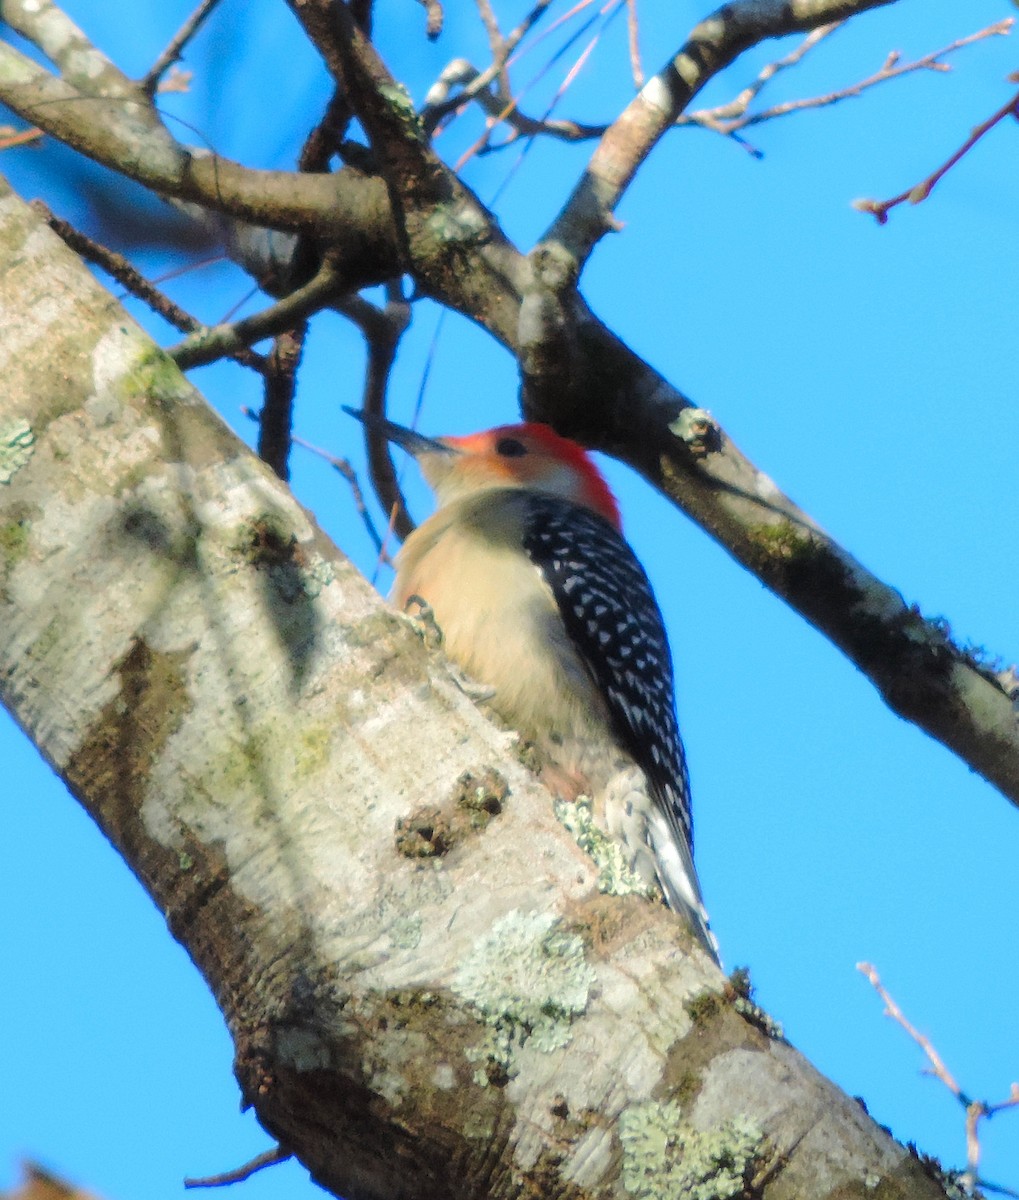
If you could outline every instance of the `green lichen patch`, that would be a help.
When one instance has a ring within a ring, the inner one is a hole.
[[[422,921],[420,915],[414,915],[401,917],[394,921],[389,930],[390,940],[395,949],[414,949],[420,944],[422,936]]]
[[[402,84],[397,82],[387,82],[379,85],[378,93],[388,103],[391,114],[395,117],[405,134],[417,141],[423,140],[425,135],[423,126],[408,89]]]
[[[595,822],[590,798],[582,796],[573,801],[555,800],[554,811],[557,818],[571,834],[579,847],[592,858],[598,870],[597,885],[599,892],[611,895],[640,895],[647,898],[660,899],[660,892],[656,885],[643,879],[629,866],[619,843],[607,835]]]
[[[630,1105],[620,1116],[618,1130],[623,1152],[623,1184],[627,1192],[639,1200],[670,1200],[676,1196],[688,1200],[726,1200],[743,1195],[764,1156],[764,1137],[762,1131],[748,1118],[736,1118],[713,1130],[699,1131],[683,1121],[679,1105],[673,1102],[661,1103],[651,1101]]]
[[[15,475],[32,457],[36,441],[35,434],[28,422],[22,419],[16,419],[0,424],[0,485],[9,484]]]
[[[775,524],[765,524],[753,527],[750,531],[751,542],[759,552],[761,559],[785,564],[805,561],[815,553],[816,547],[808,532],[789,521],[781,521]]]
[[[456,974],[452,990],[475,1007],[490,1030],[482,1045],[468,1054],[472,1061],[484,1060],[486,1065],[475,1073],[475,1080],[483,1085],[512,1077],[514,1054],[526,1041],[543,1052],[552,1052],[569,1044],[571,1022],[585,1011],[595,975],[586,960],[583,942],[577,935],[562,928],[557,919],[549,914],[526,914],[515,910],[504,917],[476,944]]]
[[[331,725],[320,722],[299,728],[294,740],[294,764],[296,770],[303,779],[314,775],[328,766],[336,729]]]
[[[482,214],[474,206],[458,203],[440,204],[435,205],[425,222],[424,233],[428,241],[441,249],[460,249],[483,245],[490,239],[491,231]]]
[[[26,518],[15,518],[0,524],[0,566],[7,569],[12,567],[25,557],[28,551],[28,539],[30,524]]]

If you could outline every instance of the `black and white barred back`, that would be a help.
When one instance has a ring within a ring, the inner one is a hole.
[[[523,548],[552,591],[571,640],[607,703],[614,736],[647,777],[650,794],[665,821],[672,846],[660,843],[652,827],[648,835],[659,866],[660,883],[670,906],[686,913],[699,936],[714,954],[718,947],[708,929],[692,860],[693,840],[688,771],[676,717],[672,662],[661,613],[645,571],[627,543],[616,529],[596,512],[555,495],[535,493],[528,497]]]

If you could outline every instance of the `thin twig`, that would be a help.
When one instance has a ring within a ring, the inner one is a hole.
[[[183,94],[189,93],[194,74],[192,70],[185,70],[173,65],[169,71],[166,78],[160,81],[157,91],[160,95],[172,93]]]
[[[965,1105],[969,1105],[969,1098],[965,1097],[957,1083],[928,1039],[917,1031],[908,1020],[882,984],[876,970],[871,963],[857,963],[857,969],[866,976],[885,1004],[885,1013],[894,1020],[914,1039],[924,1052],[931,1064],[933,1073]]]
[[[912,204],[919,204],[928,197],[936,184],[995,126],[1009,116],[1019,118],[1019,93],[1017,93],[989,118],[975,128],[959,149],[940,167],[918,184],[889,200],[881,201],[862,199],[853,202],[853,208],[873,214],[880,226],[888,222],[888,212],[893,208],[907,201]]]
[[[620,0],[606,0],[605,4],[582,24],[549,59],[523,89],[521,96],[534,87],[577,40],[601,18],[602,23],[570,68],[538,124],[542,127],[587,60],[605,31],[609,22],[619,10]],[[486,152],[492,132],[496,125],[504,121],[512,125],[519,135],[522,131],[520,119],[512,119],[518,104],[518,98],[513,98],[486,126],[484,133],[461,155],[454,166],[454,171],[459,172],[472,157]]]
[[[489,0],[475,0],[479,15],[487,34],[493,65],[497,63],[501,64],[498,72],[493,81],[495,88],[494,94],[504,105],[511,97],[511,88],[509,74],[506,65],[511,52],[507,47],[507,40],[503,34],[496,15]]]
[[[225,323],[199,329],[166,351],[182,369],[205,365],[223,357],[233,356],[236,350],[290,329],[334,300],[341,276],[327,259],[313,278],[306,284],[260,312],[232,324]]]
[[[799,65],[809,52],[844,25],[844,20],[820,26],[809,33],[800,44],[784,57],[766,64],[759,72],[756,78],[732,100],[713,109],[680,115],[676,124],[694,123],[728,133],[752,121],[747,115],[750,104],[773,79],[783,71]]]
[[[154,96],[162,76],[170,67],[180,59],[185,46],[215,6],[218,0],[203,0],[184,23],[148,72],[140,82],[141,89],[150,99]]]
[[[979,1164],[981,1149],[979,1135],[979,1122],[1007,1108],[1019,1106],[1019,1084],[1012,1083],[1008,1099],[996,1104],[971,1099],[959,1086],[928,1038],[918,1032],[883,986],[873,964],[857,963],[857,969],[866,976],[885,1004],[885,1013],[898,1023],[923,1050],[931,1065],[933,1074],[952,1092],[966,1111],[965,1130],[967,1153],[967,1168],[958,1181],[969,1189],[979,1187],[1013,1197],[1018,1193],[980,1179]]]
[[[553,0],[539,0],[520,23],[505,39],[499,54],[485,70],[477,73],[463,89],[454,96],[450,96],[448,87],[443,90],[441,84],[433,85],[426,96],[425,104],[419,115],[426,131],[430,134],[439,126],[444,117],[469,103],[471,99],[487,91],[488,86],[500,76],[514,51],[521,41],[546,11]]]
[[[505,63],[505,39],[499,26],[498,19],[489,0],[475,0],[480,19],[486,31],[493,62],[499,61],[501,57]]]
[[[438,0],[419,0],[426,11],[426,36],[429,41],[435,41],[441,34],[444,22],[444,15],[442,7]]]
[[[987,37],[1009,34],[1015,19],[1006,18],[918,59],[902,64],[897,52],[890,53],[879,71],[846,87],[828,93],[780,103],[751,114],[749,105],[781,70],[800,64],[804,56],[845,23],[835,22],[815,29],[788,55],[763,67],[753,82],[731,100],[715,107],[678,114],[674,124],[678,127],[699,126],[734,139],[759,158],[761,154],[738,135],[740,130],[802,111],[826,107],[860,95],[879,84],[922,70],[949,71],[950,65],[939,61],[948,55]],[[527,116],[519,107],[519,98],[499,98],[487,89],[491,68],[482,74],[463,57],[451,61],[429,92],[422,116],[427,128],[433,129],[447,113],[475,99],[492,119],[510,125],[518,136],[542,136],[569,142],[591,140],[602,137],[610,126],[606,123],[590,124],[568,119],[543,120]],[[496,144],[486,144],[485,150],[499,150],[510,144],[511,140]],[[463,89],[450,99],[454,85]]]
[[[635,89],[639,90],[644,85],[645,77],[641,60],[639,45],[639,27],[636,0],[627,0],[628,41],[631,71]]]
[[[0,130],[0,151],[32,143],[40,140],[45,136],[44,131],[36,127],[18,131],[11,126],[2,126]]]
[[[940,61],[944,57],[977,42],[993,36],[1008,36],[1015,22],[1014,18],[1006,18],[972,34],[959,39],[939,50],[907,63],[900,63],[899,52],[890,52],[880,70],[857,83],[831,93],[781,104],[748,116],[745,121],[732,128],[743,128],[795,112],[828,106],[848,98],[855,98],[871,87],[916,71],[929,70],[944,73],[951,72],[951,65]]]
[[[284,1149],[282,1145],[277,1146],[257,1156],[242,1166],[233,1170],[212,1176],[196,1178],[185,1178],[183,1184],[186,1189],[220,1187],[243,1181],[262,1169],[285,1161],[292,1157],[292,1152]]]
[[[99,267],[168,322],[183,332],[192,333],[203,329],[202,324],[175,303],[143,276],[121,255],[90,238],[65,221],[55,216],[43,201],[31,201],[31,206],[46,222],[51,229],[79,256]],[[227,355],[242,364],[261,373],[264,368],[264,358],[246,347],[237,347]]]
[[[410,321],[410,306],[400,292],[398,284],[390,284],[387,289],[388,296],[386,306],[380,309],[359,297],[348,298],[336,308],[358,326],[365,339],[368,355],[362,399],[362,410],[373,415],[384,416],[389,377],[399,342]],[[392,460],[388,440],[376,429],[366,425],[365,436],[372,487],[384,511],[392,513],[391,526],[402,540],[414,529]]]

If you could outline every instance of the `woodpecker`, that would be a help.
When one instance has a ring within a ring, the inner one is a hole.
[[[659,888],[668,906],[685,917],[695,936],[717,962],[717,942],[710,931],[693,862],[689,779],[675,712],[673,669],[661,613],[643,568],[623,536],[618,505],[609,486],[585,450],[541,423],[506,425],[469,436],[429,438],[380,418],[346,410],[413,456],[436,496],[438,510],[410,535],[397,555],[392,600],[403,611],[411,601],[426,603],[441,632],[445,652],[469,676],[493,690],[489,703],[508,725],[537,746],[543,780],[562,801],[588,796],[596,823],[622,848],[625,861],[640,880]]]

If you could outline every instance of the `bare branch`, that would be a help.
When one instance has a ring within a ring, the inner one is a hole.
[[[503,41],[490,66],[481,72],[475,71],[465,59],[454,59],[440,76],[440,80],[428,93],[420,116],[426,132],[432,133],[445,116],[468,103],[472,99],[486,94],[488,86],[500,78],[510,57],[520,42],[546,11],[552,0],[539,0],[524,19]],[[462,82],[466,84],[462,92],[450,98],[448,85],[444,90],[442,80],[450,73],[455,74],[463,69],[465,64],[468,72],[473,72],[469,79],[451,78],[451,82]],[[499,108],[504,107],[509,97],[501,93],[496,97],[491,97],[492,103]]]
[[[272,349],[266,358],[264,401],[260,418],[259,457],[268,464],[281,480],[289,480],[288,460],[292,437],[292,420],[297,371],[303,351],[307,330],[307,321],[302,321],[291,330],[276,335]]]
[[[439,124],[443,116],[473,99],[493,120],[507,124],[518,134],[524,136],[547,136],[566,141],[590,140],[604,133],[606,125],[588,125],[568,119],[537,119],[526,116],[512,98],[506,99],[484,87],[476,87],[483,74],[466,59],[459,58],[451,61],[427,93],[426,103],[421,112],[421,119],[426,129],[431,131]],[[463,90],[450,98],[453,87],[460,84],[466,84]]]
[[[897,1022],[921,1048],[931,1064],[931,1072],[956,1098],[966,1111],[965,1124],[967,1155],[967,1168],[958,1181],[969,1190],[978,1187],[1015,1197],[1015,1192],[987,1182],[979,1176],[979,1164],[981,1152],[979,1129],[980,1121],[1007,1108],[1019,1106],[1019,1084],[1013,1083],[1007,1100],[994,1104],[970,1099],[960,1088],[929,1039],[915,1029],[882,984],[874,966],[868,963],[857,963],[857,969],[866,976],[885,1004],[885,1014]]]
[[[975,128],[957,151],[942,165],[918,184],[895,197],[884,201],[865,199],[855,201],[853,207],[860,211],[872,213],[880,226],[886,224],[891,209],[905,202],[917,204],[925,200],[939,181],[995,126],[1010,116],[1019,119],[1019,93],[1016,93],[994,114]]]
[[[26,120],[97,161],[163,195],[180,198],[270,228],[312,231],[340,239],[349,247],[348,264],[353,287],[378,280],[363,275],[379,261],[388,262],[387,278],[398,269],[399,255],[387,217],[383,183],[351,170],[324,175],[250,169],[207,151],[199,151],[179,145],[166,130],[152,107],[135,88],[134,97],[91,96],[55,77],[7,43],[0,43],[0,99]]]
[[[907,1019],[901,1009],[883,986],[873,964],[862,962],[857,964],[857,969],[865,975],[885,1005],[885,1014],[898,1023],[921,1048],[931,1064],[932,1073],[965,1105],[969,1102],[928,1038],[917,1030]]]
[[[0,151],[6,150],[33,143],[42,139],[45,135],[41,129],[34,127],[23,130],[18,130],[11,126],[5,125],[0,128]]]
[[[259,1171],[276,1164],[289,1160],[294,1155],[279,1145],[264,1152],[240,1167],[217,1175],[197,1178],[185,1178],[183,1184],[186,1189],[207,1188],[226,1186],[246,1180]]]
[[[635,88],[640,89],[645,84],[645,78],[639,50],[639,25],[636,4],[636,0],[627,0],[628,36],[631,70]]]
[[[390,285],[387,305],[381,309],[358,297],[350,298],[336,307],[359,328],[365,339],[368,355],[362,399],[363,412],[384,417],[389,377],[399,342],[410,321],[410,306],[403,298],[397,285]],[[400,539],[405,539],[414,528],[391,457],[389,441],[369,423],[365,425],[365,438],[372,486],[384,512],[390,515],[391,528]]]
[[[3,7],[3,20],[38,48],[58,67],[64,81],[84,96],[130,101],[139,99],[141,95],[137,86],[91,43],[83,31],[52,0],[5,0]]]
[[[788,55],[765,65],[752,83],[745,88],[731,101],[714,109],[679,115],[676,125],[691,123],[699,124],[726,133],[733,131],[723,122],[731,121],[733,130],[736,126],[736,122],[744,119],[750,105],[767,85],[783,71],[799,65],[809,52],[843,26],[844,22],[836,22],[816,28]]]
[[[215,6],[218,0],[202,0],[199,5],[184,23],[142,80],[140,86],[143,92],[150,97],[154,95],[164,74],[181,58],[185,46],[194,35]]]
[[[568,203],[545,236],[576,261],[578,272],[599,240],[614,225],[613,211],[644,160],[701,88],[746,49],[767,39],[816,28],[882,6],[892,0],[737,0],[720,8],[694,28],[680,52],[647,84],[603,135]]]
[[[699,126],[733,138],[742,129],[805,110],[821,108],[858,96],[877,85],[921,70],[948,71],[951,67],[942,61],[948,55],[989,37],[1009,34],[1016,20],[1009,17],[917,59],[903,64],[897,52],[890,53],[879,70],[853,84],[831,92],[782,103],[751,113],[748,106],[781,71],[799,64],[807,54],[845,23],[836,21],[812,31],[790,54],[763,67],[755,79],[733,99],[712,108],[680,113],[674,123],[678,127]],[[477,88],[482,73],[463,57],[452,60],[429,91],[421,116],[427,128],[432,129],[444,115],[473,98],[490,117],[511,127],[518,136],[541,136],[564,141],[583,141],[602,137],[611,126],[604,123],[587,124],[571,119],[536,119],[521,111],[519,100],[498,97],[485,87]],[[510,144],[510,140],[487,148],[497,150]],[[463,90],[450,98],[455,86],[464,84]]]
[[[193,333],[204,328],[199,321],[181,308],[151,283],[121,255],[102,245],[76,229],[69,223],[55,216],[43,202],[37,200],[31,202],[31,207],[42,216],[49,226],[69,247],[86,260],[98,266],[169,323],[184,332]],[[264,369],[263,357],[243,347],[227,355],[236,361],[261,373]]]
[[[520,320],[526,311],[544,313],[550,298],[566,337],[576,337],[575,376],[557,396],[554,389],[527,389],[525,403],[545,405],[542,415],[566,433],[628,462],[721,542],[731,554],[837,645],[873,682],[892,709],[942,742],[1019,804],[1019,741],[1014,676],[997,673],[952,643],[942,626],[928,621],[895,590],[869,573],[743,456],[718,426],[614,337],[587,308],[575,289],[576,260],[554,243],[527,259],[508,242],[488,211],[435,159],[394,82],[369,45],[346,28],[340,41],[325,0],[308,0],[301,8],[341,74],[348,65],[365,124],[389,163],[392,204],[383,183],[349,172],[354,192],[341,188],[342,176],[265,173],[275,179],[259,193],[271,227],[287,226],[302,188],[323,187],[307,219],[319,232],[336,218],[348,284],[331,295],[348,293],[352,255],[376,273],[388,266],[388,279],[410,269],[418,288],[475,320],[516,354],[530,345],[548,360],[554,348],[545,335],[528,343]],[[165,193],[198,194],[217,211],[249,210],[242,194],[260,175],[210,156],[203,161],[176,144],[159,124],[139,136],[139,121],[127,122],[127,102],[81,102],[80,94],[0,43],[0,90],[19,95],[23,110],[32,110],[42,92],[57,102],[38,106],[39,123],[63,125],[59,135],[84,141],[91,155]],[[268,336],[290,327],[307,313],[284,307],[240,325],[246,336]],[[552,264],[564,287],[535,287],[535,263]],[[244,343],[230,326],[225,342],[202,351],[214,356]],[[807,6],[811,19],[838,15],[827,1]],[[95,103],[101,122],[82,121],[81,109]],[[372,200],[368,214],[348,202],[357,193]],[[116,147],[101,145],[109,130],[107,118],[117,134]],[[724,10],[726,16],[748,10],[743,1]],[[731,51],[731,40],[722,23],[716,33]],[[333,187],[348,203],[325,202]],[[767,15],[777,7],[769,1],[753,7]],[[802,4],[792,6],[797,20],[807,12]],[[401,162],[409,168],[401,184]]]
[[[343,289],[342,279],[333,267],[331,259],[326,259],[313,279],[272,306],[235,323],[203,327],[166,352],[183,370],[213,362],[239,348],[250,345],[264,338],[289,330],[315,312],[331,303]]]
[[[1006,18],[970,35],[956,40],[944,47],[910,62],[902,63],[898,52],[891,52],[879,70],[856,83],[825,94],[782,103],[754,113],[747,112],[749,105],[778,70],[799,63],[806,52],[844,23],[823,27],[810,35],[798,49],[784,59],[765,67],[755,82],[731,102],[712,109],[682,114],[676,124],[698,124],[728,135],[738,130],[796,112],[829,106],[845,99],[858,97],[870,88],[893,79],[922,70],[949,72],[950,66],[942,61],[947,56],[965,47],[990,37],[1009,34],[1015,22],[1015,18]]]

